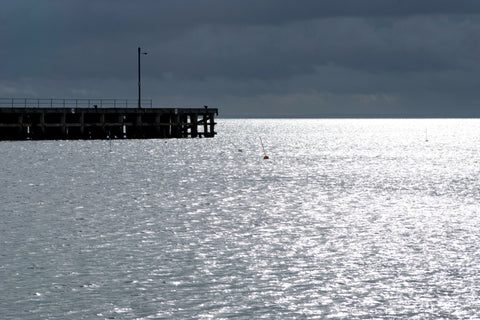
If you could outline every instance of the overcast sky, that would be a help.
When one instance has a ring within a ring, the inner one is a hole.
[[[151,99],[157,107],[200,107],[207,105],[220,108],[220,116],[302,117],[345,116],[480,116],[480,0],[128,0],[2,0],[0,11],[0,97],[63,98],[137,98],[137,46],[149,53],[142,58],[142,99]]]

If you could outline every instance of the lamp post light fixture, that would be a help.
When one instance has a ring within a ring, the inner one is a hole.
[[[140,110],[141,106],[141,71],[140,67],[141,63],[140,62],[140,58],[141,54],[147,55],[147,52],[141,52],[141,48],[139,46],[138,48],[138,107]]]

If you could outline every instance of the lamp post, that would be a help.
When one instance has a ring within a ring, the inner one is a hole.
[[[148,53],[144,52],[141,52],[141,48],[139,46],[138,48],[138,107],[140,110],[141,106],[141,79],[140,58],[141,54],[147,55],[146,54]]]

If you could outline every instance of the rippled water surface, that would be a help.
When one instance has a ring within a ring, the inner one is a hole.
[[[363,319],[367,318],[410,319],[440,318],[457,319],[480,318],[480,120],[260,120],[218,119],[217,137],[213,139],[143,140],[107,141],[52,141],[0,142],[0,289],[0,319]],[[263,140],[269,160],[265,160],[259,138]]]

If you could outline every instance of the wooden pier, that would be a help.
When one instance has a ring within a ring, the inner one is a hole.
[[[201,108],[151,108],[151,103],[145,102],[148,107],[136,108],[131,106],[132,100],[100,99],[16,99],[0,99],[0,140],[52,140],[97,139],[137,139],[214,137],[216,133],[214,116],[218,114],[218,109],[205,107]]]

